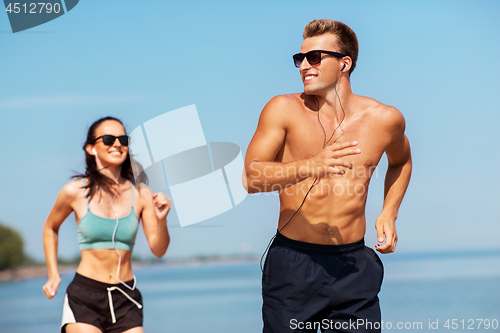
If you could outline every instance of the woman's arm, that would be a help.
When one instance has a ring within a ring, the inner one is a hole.
[[[142,219],[143,229],[149,245],[152,252],[156,257],[160,258],[165,254],[170,242],[170,238],[167,227],[167,222],[166,217],[171,209],[171,201],[167,196],[160,192],[155,194],[147,187],[141,184],[140,188],[143,204]]]
[[[44,249],[48,273],[48,280],[43,287],[43,291],[46,297],[49,299],[53,298],[56,294],[61,281],[59,274],[57,262],[58,232],[61,225],[73,210],[71,205],[78,193],[78,190],[74,180],[64,186],[59,193],[57,197],[54,205],[44,225],[43,232],[43,239]]]

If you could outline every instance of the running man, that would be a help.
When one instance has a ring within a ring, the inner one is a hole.
[[[351,93],[350,76],[356,65],[358,54],[358,43],[356,35],[347,25],[338,21],[323,19],[311,21],[305,28],[300,52],[293,57],[304,85],[303,93],[276,96],[269,101],[262,111],[256,131],[247,149],[243,181],[249,193],[279,191],[280,209],[277,233],[267,255],[262,280],[264,332],[316,332],[318,328],[323,332],[380,332],[381,317],[378,297],[383,277],[383,266],[376,252],[363,244],[366,227],[365,208],[370,178],[385,151],[388,161],[382,212],[375,222],[379,244],[374,245],[377,251],[384,254],[394,252],[398,240],[395,224],[399,208],[410,179],[412,165],[409,142],[405,134],[405,119],[395,107],[385,105],[373,99]]]

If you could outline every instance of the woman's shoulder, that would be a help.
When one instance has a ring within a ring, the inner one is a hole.
[[[60,192],[60,194],[62,194],[68,197],[72,198],[76,198],[80,196],[84,185],[82,181],[83,178],[77,178],[71,180],[66,184],[63,187]],[[84,184],[87,184],[86,180]]]
[[[146,184],[142,182],[136,182],[132,184],[136,192],[137,193],[138,193],[141,199],[151,199],[153,195],[153,192],[150,187]]]

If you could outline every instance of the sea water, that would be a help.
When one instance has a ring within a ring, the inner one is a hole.
[[[390,255],[381,255],[385,269],[384,282],[379,296],[382,312],[382,331],[436,332],[500,332],[500,256],[499,252],[477,256],[409,257]],[[245,263],[185,265],[176,267],[166,266],[152,266],[136,269],[137,285],[143,296],[145,332],[251,333],[262,332],[261,305],[261,274],[258,262]],[[51,333],[59,331],[65,290],[73,278],[73,274],[62,275],[62,281],[57,294],[52,300],[47,300],[41,291],[46,279],[39,278],[0,284],[0,333]]]

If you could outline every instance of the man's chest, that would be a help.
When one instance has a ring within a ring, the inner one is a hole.
[[[361,149],[361,153],[359,154],[341,157],[346,161],[360,168],[375,167],[378,163],[387,146],[390,142],[390,136],[373,121],[366,119],[357,119],[343,122],[340,126],[333,124],[320,124],[317,119],[310,119],[304,118],[296,122],[288,129],[281,153],[283,163],[304,159],[312,158],[322,151],[324,145],[328,146],[337,143],[342,143],[355,141],[359,144],[355,147]]]

